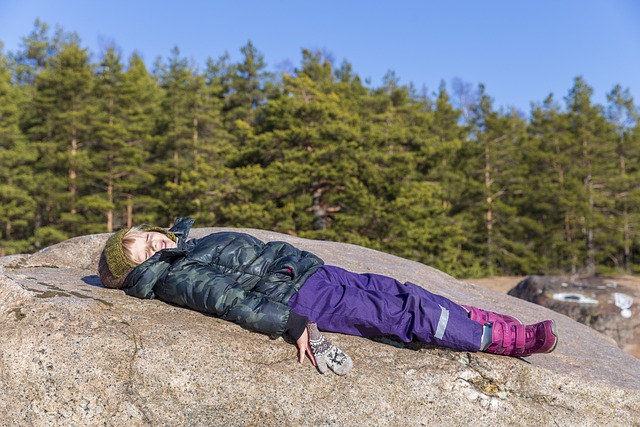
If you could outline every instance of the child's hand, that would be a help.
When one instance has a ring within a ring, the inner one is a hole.
[[[306,355],[308,355],[313,365],[313,366],[317,366],[316,361],[311,348],[309,340],[309,336],[307,328],[305,328],[303,333],[297,341],[296,344],[299,350],[299,363],[303,364]]]

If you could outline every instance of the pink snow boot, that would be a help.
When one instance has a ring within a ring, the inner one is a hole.
[[[479,323],[483,325],[487,323],[493,323],[499,321],[504,322],[508,324],[524,324],[517,318],[512,316],[501,314],[486,310],[471,306],[463,305],[461,306],[469,312],[470,319]]]
[[[551,320],[547,320],[542,322],[530,325],[508,324],[504,322],[497,321],[490,326],[491,330],[491,342],[486,349],[480,349],[488,353],[505,355],[517,357],[524,357],[536,353],[549,353],[553,351],[557,345],[558,339],[556,332],[555,322]]]

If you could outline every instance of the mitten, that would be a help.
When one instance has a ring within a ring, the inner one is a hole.
[[[352,359],[340,349],[334,345],[323,336],[317,328],[316,323],[312,322],[307,324],[311,348],[317,363],[318,370],[323,374],[327,371],[327,367],[331,369],[336,375],[344,375],[352,369],[353,365]]]

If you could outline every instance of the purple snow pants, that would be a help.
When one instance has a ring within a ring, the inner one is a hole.
[[[353,273],[338,267],[325,265],[312,275],[288,303],[291,310],[297,314],[308,317],[309,321],[317,322],[319,330],[366,337],[387,335],[396,337],[404,342],[409,342],[415,339],[424,342],[459,350],[478,351],[481,343],[482,325],[469,319],[468,312],[459,305],[444,297],[433,294],[419,286],[408,282],[403,284],[392,278],[375,274],[361,274]]]

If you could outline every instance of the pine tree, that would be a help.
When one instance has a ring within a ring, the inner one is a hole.
[[[127,148],[121,152],[121,164],[117,166],[114,190],[115,212],[120,214],[115,216],[115,224],[119,223],[129,228],[134,224],[146,222],[155,224],[166,223],[166,217],[159,214],[161,203],[153,194],[152,187],[156,179],[153,171],[154,165],[151,155],[160,138],[157,129],[161,108],[161,90],[140,56],[134,53],[128,60],[122,87],[122,100],[124,107],[122,120],[127,131],[125,144]]]
[[[343,195],[353,169],[351,150],[357,130],[351,122],[356,119],[342,108],[341,98],[334,92],[335,85],[330,64],[321,56],[304,50],[302,67],[296,76],[282,75],[283,91],[256,111],[256,126],[243,135],[240,152],[234,163],[234,170],[239,181],[239,188],[223,211],[229,223],[248,223],[255,227],[261,222],[273,229],[297,233],[315,233],[316,237],[334,235],[341,207],[334,201]]]
[[[59,32],[53,40],[49,33],[49,27],[44,23],[37,20],[30,35],[22,39],[21,50],[15,53],[9,53],[9,59],[13,80],[20,88],[22,96],[19,123],[25,137],[25,151],[29,154],[21,157],[28,160],[24,166],[31,177],[31,185],[23,187],[29,189],[30,196],[36,203],[33,213],[33,218],[29,226],[32,245],[36,248],[63,240],[66,236],[63,232],[49,225],[49,220],[57,216],[46,213],[53,209],[49,206],[42,215],[39,204],[40,194],[47,196],[46,186],[40,183],[46,183],[47,179],[37,173],[38,144],[29,133],[31,128],[38,125],[42,120],[41,113],[34,101],[36,86],[35,80],[37,75],[44,70],[52,67],[52,58],[58,54],[62,38]],[[50,172],[49,177],[55,183],[54,174]]]
[[[477,104],[471,107],[472,123],[472,136],[464,146],[458,159],[458,166],[465,171],[466,176],[463,187],[457,198],[458,203],[454,210],[460,212],[467,229],[468,243],[474,252],[482,256],[487,274],[494,275],[502,268],[507,270],[523,263],[523,249],[514,233],[516,209],[510,201],[517,192],[517,166],[520,162],[518,154],[526,124],[513,113],[507,114],[495,111],[493,107],[493,100],[486,94],[484,86],[480,85],[477,97]]]
[[[172,51],[167,64],[163,64],[157,72],[160,86],[163,90],[162,109],[162,114],[159,125],[161,135],[157,145],[152,150],[152,161],[155,167],[154,172],[156,179],[157,197],[162,200],[170,221],[177,216],[182,204],[187,201],[181,197],[176,197],[181,187],[182,182],[194,168],[194,160],[198,135],[194,120],[198,120],[194,116],[198,88],[194,66],[186,58],[181,58],[179,50],[176,46]]]
[[[197,84],[199,100],[196,104],[195,121],[199,140],[196,148],[197,154],[195,158],[196,170],[200,176],[196,178],[194,187],[198,192],[198,199],[195,204],[195,211],[194,215],[200,223],[211,225],[220,224],[220,208],[225,202],[225,196],[235,190],[232,170],[227,165],[236,155],[236,148],[233,144],[233,139],[225,126],[222,113],[227,82],[225,55],[218,62],[214,67],[212,61],[208,61],[208,66],[203,76],[199,76]]]
[[[609,186],[611,190],[611,196],[614,200],[614,204],[610,213],[610,219],[605,224],[608,229],[607,235],[613,238],[616,251],[609,257],[613,260],[614,268],[623,270],[629,274],[633,271],[632,259],[633,247],[638,238],[637,228],[640,223],[638,215],[640,211],[640,192],[636,184],[640,176],[640,168],[637,161],[640,155],[640,136],[638,132],[638,127],[640,116],[628,89],[623,89],[617,84],[607,96],[609,103],[607,111],[607,119],[612,126],[617,162],[616,174],[612,178]],[[611,225],[615,226],[612,230]]]
[[[91,144],[90,157],[93,166],[88,173],[88,178],[94,181],[94,188],[99,191],[94,191],[84,196],[80,203],[88,214],[99,216],[88,224],[82,224],[88,233],[91,228],[95,232],[105,230],[109,232],[114,232],[113,192],[114,182],[121,177],[114,174],[114,157],[120,154],[118,148],[122,147],[125,138],[126,129],[121,122],[122,110],[121,94],[123,79],[123,68],[120,57],[116,52],[115,47],[110,46],[103,55],[103,59],[97,68],[96,83],[93,89],[96,102],[96,110],[92,121],[94,137]],[[106,212],[106,218],[99,218]],[[106,187],[107,192],[101,191]]]
[[[527,132],[527,123],[513,107],[509,112],[501,112],[499,124],[505,138],[496,148],[495,153],[493,184],[501,196],[497,197],[495,214],[496,258],[500,273],[512,275],[517,274],[525,274],[535,268],[535,263],[532,259],[534,247],[527,242],[528,227],[521,219],[523,211],[521,204],[528,190],[528,177],[523,166],[523,148],[526,144]]]
[[[123,226],[131,227],[134,222],[134,207],[136,197],[143,197],[144,188],[153,183],[153,177],[148,170],[148,165],[144,163],[148,156],[146,152],[154,130],[159,100],[156,85],[139,56],[134,54],[129,61],[126,72],[115,47],[111,46],[104,52],[102,61],[98,66],[94,91],[96,102],[96,112],[93,117],[94,136],[91,147],[91,161],[94,166],[87,175],[92,182],[94,190],[85,195],[81,201],[82,207],[87,211],[86,216],[94,215],[95,219],[84,224],[85,232],[112,231]],[[143,198],[143,202],[149,202],[149,198]]]
[[[428,99],[416,95],[411,86],[401,86],[395,73],[389,72],[385,77],[383,86],[367,97],[363,104],[365,129],[362,138],[364,149],[358,152],[357,157],[359,178],[370,195],[362,200],[370,201],[371,207],[361,214],[363,218],[372,215],[367,227],[360,232],[368,236],[372,246],[433,265],[459,275],[467,272],[460,249],[464,239],[460,225],[449,216],[451,210],[450,195],[442,186],[442,177],[447,174],[445,164],[457,150],[455,146],[461,142],[455,140],[462,135],[459,128],[443,130],[442,124],[452,116],[445,118],[446,93],[441,93],[440,113],[435,112]]]
[[[526,177],[527,189],[519,204],[520,214],[519,218],[526,230],[525,241],[534,246],[532,271],[542,273],[557,270],[563,271],[571,265],[577,254],[576,245],[573,241],[569,220],[572,209],[578,196],[574,190],[573,180],[569,179],[569,171],[572,166],[571,140],[567,132],[567,119],[552,96],[548,96],[543,103],[535,106],[532,110],[528,133],[522,152],[524,157],[521,166]]]
[[[30,193],[33,187],[33,181],[31,170],[34,154],[28,147],[25,139],[19,128],[20,111],[22,106],[21,87],[12,85],[11,76],[6,58],[0,50],[0,227],[0,256],[22,252],[27,252],[31,249],[30,244],[30,233],[34,230],[30,227],[35,206],[35,202]]]
[[[574,143],[574,150],[576,163],[573,171],[573,179],[582,182],[581,199],[575,210],[575,219],[579,222],[572,227],[580,230],[581,239],[584,243],[583,260],[580,265],[588,275],[595,273],[599,248],[597,240],[600,236],[596,236],[597,230],[602,227],[604,223],[603,210],[607,210],[606,184],[608,172],[614,164],[611,157],[614,152],[607,143],[607,125],[600,107],[592,105],[591,98],[593,91],[580,76],[574,80],[574,85],[566,99],[567,105],[568,131]]]
[[[217,212],[221,197],[219,182],[227,180],[229,173],[224,164],[223,155],[230,154],[229,137],[223,126],[221,115],[222,101],[219,96],[224,90],[223,84],[217,71],[210,66],[207,77],[197,74],[195,67],[179,56],[179,51],[175,48],[167,65],[160,74],[160,84],[164,91],[163,108],[164,115],[161,124],[162,137],[158,146],[159,150],[154,150],[154,159],[156,163],[156,176],[163,189],[161,196],[171,221],[178,216],[191,215],[203,223],[212,224],[216,222]],[[171,159],[161,158],[170,152]]]
[[[35,91],[33,101],[33,115],[28,124],[28,132],[38,151],[36,175],[38,179],[38,222],[49,227],[40,232],[46,242],[40,244],[49,244],[58,239],[77,234],[77,227],[82,221],[78,213],[79,186],[89,184],[78,179],[88,168],[86,148],[90,139],[91,95],[93,80],[87,50],[80,47],[77,38],[73,38],[63,44],[58,54],[51,61],[51,66],[38,74],[35,79]]]
[[[244,59],[231,69],[231,76],[228,93],[225,99],[226,103],[224,108],[226,121],[234,132],[239,125],[237,131],[242,135],[243,123],[252,127],[255,123],[257,109],[268,99],[275,89],[272,83],[272,74],[266,71],[266,63],[263,56],[250,41],[240,49]]]
[[[463,148],[467,143],[469,136],[469,127],[461,123],[462,111],[454,108],[444,82],[442,82],[432,104],[427,106],[432,113],[432,119],[428,128],[429,133],[433,139],[433,149],[420,167],[424,169],[425,177],[428,181],[440,183],[441,187],[442,206],[445,212],[449,229],[455,230],[454,236],[446,242],[447,248],[451,251],[448,259],[441,255],[439,259],[443,265],[442,269],[457,276],[479,275],[483,274],[474,252],[464,231],[466,220],[461,209],[461,196],[465,191],[467,179],[461,159],[463,155]]]
[[[34,85],[36,75],[49,66],[52,58],[56,56],[62,41],[60,35],[53,40],[49,33],[49,25],[39,20],[35,20],[34,28],[29,36],[22,39],[21,50],[14,54],[9,54],[9,58],[13,65],[13,73],[15,81],[20,85],[26,87],[30,87]]]

